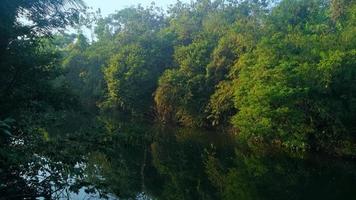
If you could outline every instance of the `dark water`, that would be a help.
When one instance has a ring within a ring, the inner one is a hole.
[[[93,120],[83,120],[73,117],[55,126],[37,130],[44,132],[44,137],[32,137],[28,139],[32,145],[27,144],[26,141],[18,141],[14,146],[25,155],[28,160],[26,165],[21,166],[1,167],[0,199],[146,199],[193,199],[229,199],[233,200],[282,199],[300,200],[311,199],[356,199],[356,166],[354,162],[341,160],[318,155],[313,156],[302,154],[295,155],[278,153],[273,151],[247,149],[237,145],[234,137],[221,131],[212,131],[178,128],[167,128],[149,125],[142,123],[120,123],[117,119],[100,117]]]

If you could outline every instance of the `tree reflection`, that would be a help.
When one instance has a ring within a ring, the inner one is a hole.
[[[219,132],[210,132],[206,130],[160,127],[131,122],[123,122],[110,116],[79,118],[75,119],[80,125],[73,123],[72,117],[64,117],[62,121],[57,121],[56,127],[37,127],[32,129],[38,134],[30,134],[21,142],[7,143],[11,148],[2,148],[10,157],[1,157],[0,186],[1,199],[31,199],[42,197],[49,199],[72,198],[75,193],[95,194],[96,198],[143,199],[205,199],[247,200],[270,199],[340,199],[350,199],[355,196],[356,192],[353,187],[356,181],[355,163],[341,160],[330,162],[327,158],[283,153],[269,149],[250,149],[239,146],[229,135]]]
[[[219,159],[211,154],[206,163],[206,171],[212,183],[219,189],[220,199],[296,199],[338,199],[342,196],[342,199],[351,199],[356,193],[352,186],[355,182],[356,178],[353,164],[346,162],[339,162],[333,163],[325,158],[308,157],[308,158],[268,152],[261,153],[236,151],[236,155],[233,165],[222,169]]]

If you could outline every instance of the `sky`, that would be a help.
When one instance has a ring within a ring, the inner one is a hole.
[[[96,10],[100,7],[103,16],[108,16],[106,15],[111,14],[118,10],[129,7],[131,6],[140,4],[145,7],[151,5],[152,0],[84,0],[88,7],[92,7],[95,11]],[[156,6],[161,7],[165,9],[171,4],[175,4],[177,0],[154,0]],[[180,0],[183,2],[190,2],[187,0]]]

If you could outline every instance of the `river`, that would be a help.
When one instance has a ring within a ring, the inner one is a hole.
[[[287,199],[291,200],[322,199],[356,199],[356,165],[354,161],[338,159],[320,155],[303,153],[289,153],[265,149],[251,149],[239,144],[233,136],[222,131],[213,131],[174,127],[164,127],[141,122],[122,122],[118,119],[107,117],[95,117],[95,119],[86,120],[72,119],[56,126],[46,128],[45,137],[29,148],[22,147],[32,156],[28,164],[15,169],[9,169],[7,178],[0,178],[4,182],[0,185],[1,199],[137,199],[180,200],[184,199],[201,200],[225,199],[230,200]],[[23,143],[17,145],[27,145]]]

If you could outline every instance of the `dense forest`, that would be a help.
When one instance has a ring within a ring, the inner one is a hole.
[[[90,12],[81,0],[12,0],[1,2],[0,8],[0,180],[5,183],[15,179],[19,182],[23,168],[33,161],[33,155],[38,155],[56,146],[61,150],[66,141],[88,140],[97,142],[98,148],[110,140],[95,132],[91,118],[100,118],[103,128],[114,134],[116,129],[132,130],[143,129],[149,124],[155,124],[161,127],[186,127],[218,132],[222,135],[229,135],[232,142],[249,149],[267,148],[290,152],[323,153],[339,157],[352,158],[356,157],[356,0],[196,0],[189,3],[178,2],[165,11],[153,4],[149,7],[135,6],[120,10],[106,17],[102,17],[100,12]],[[218,185],[222,179],[216,180],[216,170],[210,168],[211,178]],[[74,137],[67,128],[82,125]],[[207,167],[215,165],[217,161],[208,156]],[[0,192],[11,194],[7,187],[0,184]],[[72,153],[73,149],[57,156],[62,158]],[[166,197],[161,199],[186,199],[181,197]],[[229,192],[225,199],[236,199]],[[59,134],[59,129],[66,130],[66,134]],[[234,171],[230,169],[229,173],[234,180]],[[229,189],[216,186],[223,192]],[[56,150],[52,149],[49,155],[56,154]],[[73,164],[79,157],[67,162]],[[160,167],[162,174],[168,168]],[[118,125],[112,121],[126,122]],[[153,155],[153,163],[159,163]],[[253,196],[244,199],[259,199]],[[153,145],[151,151],[159,149]],[[139,136],[131,135],[128,140]],[[58,140],[55,146],[53,137]]]

